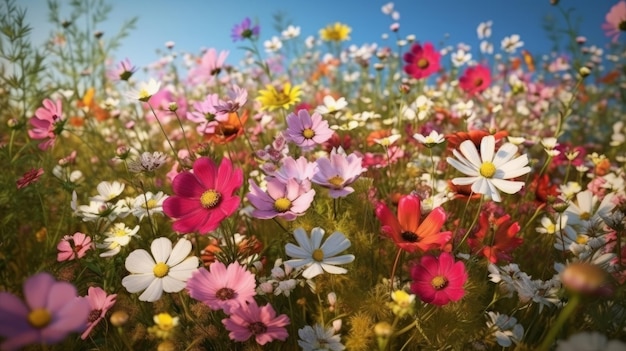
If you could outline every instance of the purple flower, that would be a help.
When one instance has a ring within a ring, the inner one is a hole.
[[[287,117],[287,124],[288,128],[286,132],[286,137],[288,140],[293,142],[305,151],[313,149],[315,146],[323,143],[330,139],[334,132],[329,126],[327,121],[323,120],[321,115],[316,112],[311,116],[307,110],[300,110],[296,113],[290,113]]]
[[[84,331],[91,309],[88,299],[77,296],[77,290],[73,285],[67,282],[56,281],[52,275],[44,272],[30,277],[23,283],[24,301],[14,295],[7,292],[0,292],[0,336],[6,339],[0,344],[0,350],[17,350],[27,345],[43,343],[48,344],[54,344],[60,342],[70,333]]]
[[[289,221],[293,220],[297,217],[304,214],[311,204],[315,194],[315,190],[311,189],[309,184],[309,190],[305,191],[303,187],[294,179],[289,179],[285,184],[276,178],[267,177],[267,192],[263,191],[251,178],[249,181],[250,187],[250,191],[246,196],[255,208],[252,214],[253,217],[261,219],[268,219],[276,217],[281,217]]]
[[[367,169],[362,167],[362,158],[353,153],[347,156],[341,147],[339,149],[333,148],[329,158],[321,158],[316,160],[319,170],[313,177],[312,182],[322,186],[328,188],[330,197],[335,198],[343,197],[355,191],[350,185],[359,177],[361,173],[365,172]]]
[[[233,28],[231,33],[231,37],[233,40],[235,42],[240,40],[251,39],[259,36],[260,30],[259,26],[257,25],[252,26],[250,18],[246,17],[240,24],[236,24]]]
[[[228,99],[224,100],[219,100],[214,106],[215,110],[219,113],[225,114],[232,113],[236,113],[240,108],[244,106],[247,101],[248,91],[236,85],[234,85],[228,92]]]

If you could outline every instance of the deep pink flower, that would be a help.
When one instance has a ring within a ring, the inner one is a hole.
[[[65,235],[59,243],[58,242],[57,248],[58,252],[57,259],[58,262],[68,261],[81,258],[85,256],[87,251],[93,247],[92,239],[84,233],[77,232],[72,235]]]
[[[329,126],[328,122],[322,119],[321,114],[315,112],[311,116],[307,110],[300,110],[296,113],[290,113],[286,118],[287,123],[286,138],[300,147],[302,150],[307,151],[312,149],[316,146],[325,142],[335,133]]]
[[[459,79],[459,86],[466,92],[471,95],[476,95],[474,94],[480,93],[487,89],[491,83],[491,73],[488,67],[480,65],[475,66],[467,68],[464,73]]]
[[[414,252],[417,250],[424,252],[433,249],[441,249],[450,240],[452,233],[448,231],[444,232],[440,231],[446,219],[446,213],[441,207],[437,207],[430,212],[422,222],[421,219],[421,202],[418,196],[412,193],[401,197],[398,203],[398,212],[397,217],[384,203],[379,202],[375,209],[375,213],[382,225],[381,229],[383,233],[390,237],[400,249],[410,252]]]
[[[613,6],[607,14],[605,18],[606,22],[602,24],[602,28],[607,36],[612,38],[612,42],[617,42],[621,31],[626,31],[626,1],[620,1]]]
[[[115,303],[117,294],[107,295],[103,289],[99,287],[89,287],[86,298],[91,308],[91,311],[88,317],[87,324],[87,329],[81,334],[81,339],[85,340],[94,328],[105,316],[107,312]]]
[[[442,306],[452,301],[458,301],[465,295],[464,285],[468,277],[463,261],[455,262],[454,258],[451,253],[443,252],[437,257],[430,255],[426,255],[422,257],[419,263],[412,268],[411,274],[413,281],[411,285],[411,291],[420,297],[422,301],[436,305]]]
[[[254,181],[253,179],[249,179],[250,191],[247,195],[248,200],[255,208],[252,213],[253,217],[261,219],[269,219],[277,217],[281,217],[288,221],[294,220],[299,216],[304,215],[310,206],[315,195],[315,190],[311,188],[309,180],[304,180],[302,185],[295,179],[290,179],[284,184],[280,179],[267,177],[267,191],[262,190]]]
[[[181,233],[199,232],[201,234],[206,234],[216,229],[222,221],[236,211],[240,203],[240,198],[235,194],[243,183],[243,173],[241,169],[233,169],[231,161],[227,158],[223,158],[218,168],[211,158],[203,157],[196,160],[193,165],[193,171],[185,171],[178,174],[174,179],[172,186],[175,195],[170,196],[163,202],[163,210],[166,215],[175,219],[172,229]]]
[[[38,181],[41,176],[44,172],[43,168],[33,168],[25,173],[21,178],[16,181],[17,189],[20,189],[28,186]]]
[[[34,117],[29,120],[33,128],[28,131],[29,136],[33,139],[39,139],[44,140],[39,144],[39,148],[44,151],[53,146],[57,135],[59,135],[63,130],[65,122],[62,116],[62,104],[60,99],[55,102],[49,99],[45,99],[43,102],[43,107],[39,107],[36,111]]]
[[[204,268],[197,269],[187,283],[186,289],[191,297],[207,305],[213,310],[222,310],[228,314],[246,304],[254,301],[253,297],[256,295],[256,285],[255,276],[243,266],[236,262],[230,264],[226,267],[222,262],[216,261],[210,265],[210,271]]]
[[[425,78],[437,72],[440,68],[440,53],[434,49],[433,45],[427,42],[423,46],[418,43],[413,44],[409,52],[405,53],[403,57],[406,64],[404,67],[404,71],[415,79],[420,79]]]
[[[29,277],[23,284],[24,301],[14,295],[7,292],[0,292],[0,336],[5,339],[0,345],[1,350],[17,350],[27,345],[44,343],[49,345],[58,343],[72,332],[83,332],[91,309],[87,300],[77,296],[76,288],[71,283],[56,281],[51,274],[43,272]]]
[[[288,333],[285,328],[290,322],[289,317],[284,314],[277,316],[275,311],[271,305],[260,306],[254,301],[233,311],[229,318],[223,319],[222,322],[229,332],[229,336],[231,340],[242,342],[246,341],[253,336],[258,344],[263,345],[274,340],[279,340],[283,341],[287,339]]]
[[[350,185],[357,180],[360,175],[368,169],[362,167],[362,158],[355,154],[346,155],[341,147],[337,149],[333,148],[328,158],[320,158],[316,160],[318,167],[318,171],[313,177],[312,182],[329,189],[329,194],[331,198],[335,198],[344,197],[355,191]]]

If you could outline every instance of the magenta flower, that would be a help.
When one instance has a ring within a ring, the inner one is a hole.
[[[77,232],[72,235],[65,235],[59,243],[58,242],[57,248],[58,252],[57,259],[58,262],[68,261],[81,258],[85,256],[87,251],[93,247],[92,239],[84,233]]]
[[[199,232],[201,234],[206,234],[218,228],[221,222],[235,212],[241,202],[236,193],[243,183],[243,173],[241,169],[233,169],[231,161],[227,158],[223,158],[218,168],[211,158],[203,157],[196,160],[193,165],[193,171],[180,172],[175,178],[172,185],[175,195],[170,196],[163,202],[163,210],[166,215],[175,219],[172,229],[181,233]]]
[[[411,285],[411,291],[420,297],[422,301],[436,305],[441,306],[453,301],[458,301],[464,296],[465,292],[463,287],[468,277],[464,263],[460,261],[455,263],[453,255],[443,251],[438,257],[427,255],[422,257],[419,263],[412,268],[411,274],[413,281]]]
[[[34,117],[29,120],[33,128],[28,131],[29,136],[33,139],[39,139],[44,140],[39,144],[39,148],[44,151],[53,146],[56,138],[63,130],[65,121],[62,117],[62,104],[60,99],[55,102],[49,99],[45,99],[43,102],[43,107],[39,107],[36,111]]]
[[[89,287],[86,298],[91,308],[91,312],[88,317],[87,324],[87,329],[81,334],[81,339],[85,340],[94,328],[105,316],[107,312],[115,303],[117,294],[107,295],[103,289],[99,287]]]
[[[404,71],[415,79],[420,79],[425,78],[437,72],[440,68],[440,53],[436,51],[431,43],[425,43],[423,46],[418,43],[414,43],[411,48],[410,51],[404,54],[403,58],[406,64],[404,67]]]
[[[312,203],[315,194],[315,190],[311,189],[310,184],[307,186],[303,186],[295,179],[290,179],[285,183],[276,178],[267,177],[267,191],[262,190],[252,179],[249,180],[250,188],[250,192],[246,195],[249,201],[255,208],[252,213],[253,217],[261,219],[268,219],[277,217],[281,217],[288,221],[294,220],[299,216],[304,215]]]
[[[321,158],[316,160],[318,167],[318,171],[313,177],[312,182],[322,186],[328,188],[330,197],[337,198],[346,196],[355,190],[350,186],[361,174],[367,170],[361,166],[362,162],[362,158],[353,153],[347,156],[341,147],[339,149],[333,148],[329,158]]]
[[[328,122],[322,119],[321,114],[315,112],[311,116],[307,110],[302,109],[294,113],[290,113],[286,119],[287,124],[286,137],[288,141],[291,141],[300,147],[304,152],[312,149],[316,146],[325,142],[331,138],[334,132],[329,126]]]
[[[459,79],[459,86],[466,92],[471,95],[476,95],[474,94],[480,93],[487,89],[491,83],[491,74],[489,68],[481,65],[477,65],[475,66],[467,68],[464,73]]]
[[[187,282],[186,288],[191,297],[207,305],[213,310],[222,310],[229,315],[233,311],[254,301],[253,297],[256,295],[256,285],[255,276],[243,266],[236,262],[229,264],[227,268],[222,262],[216,261],[210,265],[210,271],[204,268],[198,269]]]
[[[290,322],[289,317],[284,314],[277,316],[275,311],[270,304],[261,307],[254,301],[233,311],[229,318],[223,319],[222,322],[229,333],[230,339],[236,341],[243,342],[253,337],[258,344],[263,345],[274,340],[279,340],[283,341],[287,339],[288,333],[285,328]]]
[[[9,351],[16,350],[28,345],[45,343],[49,345],[58,343],[71,333],[83,331],[87,322],[90,311],[89,302],[84,298],[77,296],[76,288],[71,283],[56,281],[51,274],[43,272],[29,277],[23,284],[24,301],[14,295],[7,292],[0,292],[0,336],[5,339],[0,345],[0,349]]]
[[[252,39],[259,36],[260,30],[259,26],[257,25],[252,26],[250,18],[246,17],[241,23],[234,26],[231,33],[231,37],[234,42],[247,39]]]
[[[622,31],[626,31],[626,1],[620,1],[613,6],[607,14],[605,18],[606,22],[602,24],[602,28],[607,36],[611,38],[615,44],[618,40],[619,36]]]

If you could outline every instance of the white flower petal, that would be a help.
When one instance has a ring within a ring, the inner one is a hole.
[[[311,265],[306,269],[302,272],[302,276],[307,279],[311,279],[316,276],[323,273],[324,272],[321,265],[318,263],[314,263]]]
[[[461,177],[452,179],[452,183],[455,185],[467,185],[475,183],[475,182],[482,177],[480,177],[474,176],[476,177]]]
[[[151,251],[154,258],[157,263],[161,262],[165,263],[167,260],[172,250],[172,243],[168,238],[164,237],[160,237],[152,241],[151,246]]]
[[[513,178],[529,173],[531,169],[525,165],[529,164],[528,163],[528,159],[527,155],[523,155],[502,165],[498,167],[498,172],[496,172],[502,176],[497,176],[498,178],[507,179]]]
[[[516,154],[518,150],[517,146],[510,143],[505,143],[497,152],[493,161],[494,167],[498,168],[513,158]]]
[[[303,259],[306,258],[310,258],[312,254],[312,249],[311,251],[307,251],[303,248],[290,243],[289,243],[285,245],[286,254],[291,257]]]
[[[158,278],[155,278],[142,294],[139,296],[139,300],[142,301],[153,302],[159,300],[162,295],[163,290],[162,285],[162,279]]]
[[[288,265],[293,268],[296,268],[310,264],[314,261],[313,260],[312,258],[306,258],[304,259],[299,259],[289,260],[283,263],[287,265]]]
[[[188,256],[192,249],[192,245],[190,241],[182,237],[176,244],[173,249],[168,258],[166,264],[171,267],[178,265],[181,262]]]
[[[169,276],[166,276],[161,279],[162,281],[162,285],[163,291],[170,293],[178,292],[185,288],[186,284],[184,281],[178,280],[174,278]]]
[[[482,162],[475,145],[471,140],[466,140],[460,144],[459,149],[465,158],[475,166],[478,168],[482,165]]]
[[[495,147],[495,138],[493,135],[489,135],[482,138],[480,148],[481,155],[480,155],[483,162],[492,162],[493,160],[494,153]]]
[[[122,285],[126,288],[129,293],[135,293],[143,290],[147,288],[156,278],[153,274],[149,274],[132,274],[127,276],[122,279]]]
[[[168,276],[172,277],[179,280],[184,281],[188,280],[191,276],[198,268],[199,261],[197,257],[193,256],[190,256],[178,265],[171,267],[168,273]]]
[[[350,247],[351,245],[350,241],[341,233],[339,232],[334,232],[331,236],[326,239],[326,240],[320,248],[324,252],[324,256],[330,257],[334,256],[338,253],[343,251]]]
[[[125,261],[125,266],[127,270],[131,273],[148,273],[152,274],[154,267],[156,263],[153,259],[148,252],[142,249],[139,249],[134,251],[129,254]]]
[[[294,236],[297,242],[302,249],[307,252],[311,253],[315,249],[311,247],[311,243],[307,233],[303,228],[298,228],[294,230]]]
[[[318,227],[316,227],[311,230],[311,238],[312,250],[311,252],[316,249],[320,248],[325,231]]]
[[[462,173],[466,175],[472,176],[475,177],[479,175],[478,169],[467,166],[465,163],[457,161],[456,159],[448,157],[447,160],[448,163]]]
[[[344,255],[333,257],[328,258],[323,260],[322,264],[326,264],[335,265],[345,264],[353,262],[355,258],[355,256],[351,254],[347,254],[349,255]]]
[[[514,194],[521,190],[521,189],[525,183],[520,181],[512,181],[500,179],[491,179],[491,181],[499,190],[508,194]]]
[[[325,272],[332,274],[343,274],[347,273],[347,269],[328,264],[322,263],[321,265]]]

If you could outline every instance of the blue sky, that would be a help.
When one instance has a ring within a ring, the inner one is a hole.
[[[381,7],[390,1],[358,0],[320,0],[312,1],[290,0],[232,0],[228,1],[206,0],[138,0],[118,1],[108,0],[114,9],[108,21],[101,29],[106,35],[118,32],[121,21],[138,16],[137,27],[114,54],[117,60],[128,57],[140,68],[157,59],[156,49],[163,49],[166,41],[175,41],[177,51],[199,53],[202,48],[214,47],[219,50],[231,50],[228,63],[236,65],[243,52],[230,39],[231,28],[247,16],[258,20],[261,26],[261,41],[278,34],[273,27],[272,15],[281,11],[291,23],[301,27],[302,37],[317,35],[320,28],[337,21],[345,23],[352,27],[351,44],[359,45],[376,42],[380,45],[395,45],[395,39],[382,40],[381,35],[388,32],[392,19],[381,12]],[[534,54],[549,53],[551,46],[542,27],[545,16],[552,16],[563,27],[565,23],[558,7],[551,6],[549,0],[400,0],[392,2],[400,15],[400,36],[414,34],[418,41],[430,41],[438,45],[448,35],[446,43],[454,45],[462,41],[477,50],[479,42],[476,35],[476,28],[479,23],[489,20],[493,21],[493,34],[491,40],[498,50],[503,37],[513,34],[520,34],[527,50]],[[588,43],[603,47],[608,42],[600,27],[605,15],[618,0],[561,0],[561,9],[572,9],[572,18],[579,30],[579,34],[588,37]],[[48,14],[46,2],[42,0],[20,0],[19,4],[26,7],[29,20],[34,29],[33,42],[44,43],[52,28],[47,19]],[[65,13],[69,13],[68,0],[59,0]]]

